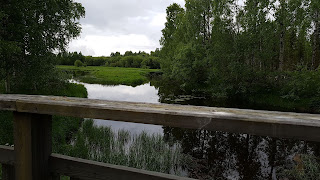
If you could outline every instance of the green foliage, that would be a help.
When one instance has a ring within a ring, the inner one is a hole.
[[[79,67],[85,66],[84,65],[80,60],[76,60],[74,63],[74,66]]]
[[[120,56],[114,56],[107,59],[105,65],[111,67],[124,67],[139,68],[156,69],[160,69],[160,61],[158,57],[154,57],[147,54],[141,54],[143,55],[136,54],[138,55],[132,54],[134,55],[128,55],[132,53],[127,53],[127,55],[126,54],[124,56],[118,55]]]
[[[85,64],[87,64],[89,66],[104,66],[106,62],[109,57],[98,57],[86,56],[84,60]]]
[[[76,83],[70,83],[66,81],[63,81],[59,79],[53,78],[51,82],[47,82],[44,87],[39,90],[35,91],[34,90],[22,89],[21,89],[17,91],[24,94],[41,95],[47,95],[60,96],[77,97],[86,98],[87,96],[87,91],[84,85],[74,84]]]
[[[85,55],[84,57],[80,51],[80,53],[76,52],[65,52],[61,53],[60,52],[57,56],[56,54],[56,64],[63,65],[74,65],[76,60],[80,60],[81,62],[85,62]]]
[[[9,145],[13,145],[13,123],[12,118],[13,120],[13,116],[12,112],[4,111],[0,111],[0,125],[1,123],[0,130],[0,145],[5,145],[5,144]]]
[[[147,76],[148,76],[150,72],[158,72],[158,70],[144,69],[132,68],[110,67],[103,67],[89,66],[85,68],[84,67],[64,66],[58,66],[58,68],[64,71],[74,72],[76,76],[74,78],[79,80],[82,82],[96,84],[113,85],[117,85],[119,84],[135,86],[143,84],[148,82],[148,80]]]
[[[0,70],[2,78],[7,82],[6,87],[6,92],[15,93],[23,93],[23,91],[36,91],[47,88],[49,80],[54,79],[56,74],[54,71],[54,55],[51,53],[57,50],[64,51],[69,41],[79,35],[81,29],[78,20],[85,15],[84,9],[80,3],[77,3],[72,0],[63,1],[27,0],[19,1],[1,1],[1,17],[0,24],[1,28],[0,35],[0,55],[1,57]]]
[[[69,149],[71,148],[70,145],[72,139],[75,135],[81,125],[83,118],[66,117],[62,116],[53,116],[52,127],[52,142],[53,152],[56,153],[64,154],[68,154]]]
[[[101,57],[83,56],[80,51],[80,53],[75,52],[71,53],[61,53],[56,56],[56,64],[63,65],[73,65],[77,62],[80,63],[76,60],[79,60],[84,64],[88,66],[99,66],[120,67],[139,68],[156,69],[160,69],[160,65],[159,54],[160,53],[159,49],[154,52],[151,53],[154,55],[150,55],[144,52],[132,53],[134,52],[128,51],[123,55],[122,56],[119,52],[115,53],[112,53],[110,57],[106,57],[102,56]]]
[[[292,180],[311,180],[320,179],[320,162],[318,158],[314,156],[310,155],[300,155],[293,166],[289,168],[290,167],[284,167],[280,168],[278,175],[279,178],[284,178]]]
[[[179,174],[182,161],[181,149],[179,145],[177,144],[170,145],[166,143],[161,135],[148,135],[147,133],[143,132],[137,135],[132,135],[127,131],[121,130],[116,133],[112,131],[110,127],[98,127],[94,125],[93,120],[85,120],[80,131],[74,140],[74,144],[70,154],[72,156],[94,160],[113,164],[126,166],[160,172]]]
[[[291,100],[300,100],[304,98],[306,98],[315,97],[320,95],[320,72],[319,70],[315,71],[309,71],[305,69],[303,69],[298,71],[288,72],[286,74],[282,74],[282,82],[285,86],[282,90],[283,97]]]
[[[72,0],[60,1],[31,0],[11,1],[2,1],[0,3],[1,8],[0,13],[0,80],[0,89],[1,93],[17,93],[32,94],[55,95],[68,95],[86,97],[87,93],[85,87],[72,84],[68,84],[64,76],[56,70],[54,65],[56,58],[53,52],[57,50],[64,51],[69,41],[80,34],[81,28],[78,20],[86,14],[81,4]],[[70,134],[65,134],[66,132],[71,133],[77,130],[80,125],[71,123],[76,121],[72,119],[59,118],[53,117],[59,125],[54,125],[53,134],[54,132],[54,144],[58,144],[56,141],[63,143],[71,139]],[[13,145],[13,140],[12,113],[0,111],[0,116],[0,144],[6,144]]]
[[[240,6],[236,0],[205,0],[201,1],[195,0],[186,0],[184,9],[175,3],[167,7],[167,21],[162,32],[160,58],[165,80],[175,82],[177,86],[187,94],[200,94],[225,101],[238,101],[254,103],[260,101],[261,97],[270,97],[269,100],[278,98],[279,104],[291,101],[290,105],[304,106],[313,112],[320,109],[318,90],[320,86],[319,73],[311,70],[317,68],[320,62],[320,27],[320,22],[319,7],[320,1],[299,0],[287,1],[265,1],[253,0],[244,2],[244,6]],[[305,70],[301,71],[300,66],[304,66]]]

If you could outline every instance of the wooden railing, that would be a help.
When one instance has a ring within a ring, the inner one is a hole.
[[[16,95],[0,95],[0,110],[14,111],[14,148],[10,147],[0,146],[0,162],[2,166],[3,179],[32,180],[59,179],[60,175],[64,175],[69,176],[73,179],[89,180],[104,179],[188,179],[171,175],[102,163],[65,156],[51,153],[51,127],[52,115],[58,115],[88,118],[107,119],[130,122],[160,125],[183,128],[214,130],[239,133],[246,133],[256,135],[300,139],[320,142],[320,115],[265,111],[221,108],[174,105],[121,102],[75,98],[44,96]]]

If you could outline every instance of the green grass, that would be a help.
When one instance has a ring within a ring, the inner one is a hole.
[[[130,68],[114,67],[92,66],[83,67],[67,66],[57,66],[58,68],[64,71],[71,72],[75,75],[74,78],[83,82],[92,84],[115,85],[120,85],[118,84],[126,85],[135,86],[143,84],[148,82],[148,78],[147,75],[151,72],[157,72],[160,70],[152,69]]]

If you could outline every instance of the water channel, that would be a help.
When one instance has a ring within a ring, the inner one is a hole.
[[[95,99],[117,101],[139,102],[152,103],[159,103],[158,90],[154,87],[150,85],[150,83],[134,87],[122,85],[112,86],[108,86],[97,84],[90,84],[79,82],[76,83],[82,84],[86,87],[88,94],[88,99]],[[145,124],[141,124],[125,122],[108,120],[104,120],[94,119],[95,125],[100,126],[110,126],[114,131],[118,131],[122,129],[130,131],[130,133],[137,134],[141,133],[142,131],[146,132],[150,134],[154,133],[159,134],[163,134],[163,130],[162,126]]]
[[[163,135],[166,142],[180,142],[184,153],[188,154],[195,158],[194,165],[189,172],[190,176],[202,179],[227,179],[234,180],[259,179],[268,179],[277,180],[277,172],[282,168],[295,168],[297,158],[302,154],[314,155],[319,157],[320,150],[320,146],[316,143],[301,141],[258,136],[221,132],[217,131],[195,130],[190,130],[178,128],[164,127],[155,125],[139,124],[123,122],[99,120],[95,118],[94,123],[98,126],[111,126],[114,132],[123,129],[130,131],[130,133],[137,134],[144,131],[150,134],[155,133]],[[76,82],[84,85],[87,89],[89,99],[98,99],[118,101],[144,102],[149,103],[161,103],[158,101],[165,101],[166,97],[159,93],[159,89],[153,86],[149,83],[135,87],[121,85],[113,86],[107,86],[96,84],[89,84]],[[186,104],[181,98],[177,103]],[[187,101],[193,97],[186,97]]]

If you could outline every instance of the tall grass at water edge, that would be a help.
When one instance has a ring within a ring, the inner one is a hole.
[[[170,145],[163,140],[163,136],[159,134],[154,134],[150,135],[145,132],[138,134],[132,134],[128,131],[122,130],[115,132],[109,127],[98,127],[94,125],[93,120],[85,120],[82,125],[81,129],[76,136],[73,143],[73,147],[69,155],[76,157],[98,161],[106,163],[131,167],[170,174],[181,175],[184,173],[182,167],[186,158],[182,153],[182,150],[179,144]]]

